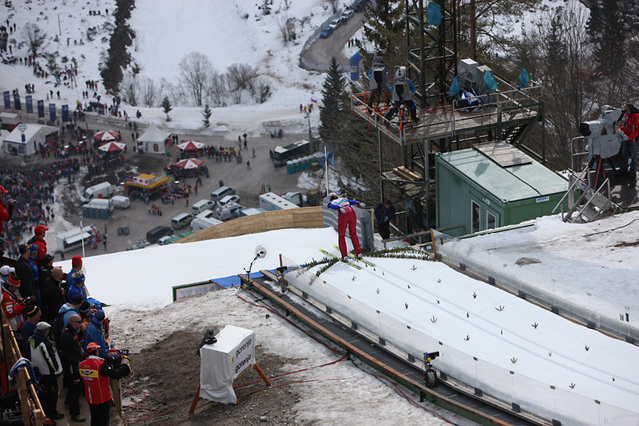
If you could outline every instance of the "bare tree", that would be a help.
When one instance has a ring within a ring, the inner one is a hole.
[[[241,103],[242,91],[249,89],[250,85],[258,75],[257,70],[246,64],[233,64],[227,68],[226,79],[229,89],[233,98],[237,103]]]
[[[154,107],[159,97],[159,90],[156,86],[153,80],[149,78],[140,78],[140,95],[142,104],[148,107]]]
[[[586,83],[580,74],[581,69],[589,69],[592,55],[592,46],[588,41],[585,26],[587,15],[581,7],[577,7],[573,4],[567,3],[545,17],[533,38],[540,58],[539,62],[546,106],[546,121],[549,132],[546,140],[550,161],[557,167],[565,167],[570,164],[570,150],[568,144],[571,138],[578,135],[579,123],[586,118],[592,118],[595,101],[591,98]]]
[[[290,17],[285,13],[276,15],[276,21],[283,38],[284,43],[295,40],[296,38],[296,32],[295,28],[296,20],[294,17]]]
[[[41,31],[37,24],[29,22],[25,24],[22,30],[22,34],[26,39],[27,47],[29,51],[32,56],[37,56],[41,47],[43,47],[47,34]]]
[[[190,93],[193,100],[196,106],[202,106],[208,78],[213,69],[212,63],[205,55],[199,52],[191,52],[182,59],[179,65],[181,71],[182,83]]]
[[[123,101],[133,106],[138,106],[138,101],[140,89],[139,83],[135,75],[131,73],[126,73],[120,86],[120,91]]]
[[[206,98],[210,104],[218,106],[222,106],[224,103],[227,95],[227,91],[226,82],[224,76],[215,70],[209,75],[206,91]]]

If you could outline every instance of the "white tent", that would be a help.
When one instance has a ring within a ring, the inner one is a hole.
[[[22,133],[19,126],[14,129],[8,136],[3,139],[3,148],[4,152],[14,155],[24,155],[29,156],[36,153],[40,144],[44,144],[46,136],[59,130],[56,127],[33,124],[28,124],[24,130],[24,142],[22,137]]]
[[[144,152],[149,153],[164,154],[166,151],[166,146],[165,142],[170,135],[170,133],[159,129],[158,127],[152,124],[147,129],[138,139],[138,150],[141,142],[142,144]]]

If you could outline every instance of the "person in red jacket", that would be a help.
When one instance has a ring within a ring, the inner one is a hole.
[[[631,179],[636,179],[637,163],[639,136],[639,110],[631,103],[625,105],[625,112],[626,112],[624,124],[621,129],[628,138],[628,140],[622,143],[621,151],[622,163],[620,169],[627,176]],[[628,164],[630,159],[630,167]]]
[[[7,277],[7,281],[2,286],[2,294],[0,304],[4,313],[8,319],[10,326],[19,344],[22,340],[21,329],[24,319],[22,314],[28,302],[17,294],[17,292],[20,286],[20,280],[16,274],[12,273]]]
[[[44,239],[46,232],[49,228],[43,225],[39,224],[34,229],[34,235],[28,242],[28,244],[35,244],[38,248],[35,265],[39,265],[40,261],[47,253],[47,244]]]
[[[114,357],[108,361],[98,356],[99,345],[91,341],[86,347],[86,351],[90,356],[79,364],[80,375],[84,383],[86,399],[90,408],[92,426],[105,426],[109,424],[109,411],[112,398],[110,386],[110,379],[117,380],[130,374],[129,361],[125,358],[121,359]]]
[[[3,203],[2,197],[9,192],[4,188],[4,187],[0,185],[0,235],[2,234],[3,230],[4,223],[9,221],[12,216],[16,201],[13,199],[8,199],[5,205],[4,201]]]

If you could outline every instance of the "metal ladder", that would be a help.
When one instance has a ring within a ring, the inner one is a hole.
[[[577,176],[572,172],[569,177],[569,189],[553,210],[553,213],[563,205],[563,201],[568,197],[569,203],[569,209],[565,214],[562,207],[562,218],[563,222],[578,223],[592,222],[602,218],[616,213],[623,209],[610,199],[611,190],[609,177],[596,189],[590,182],[589,166],[587,167]],[[573,204],[577,191],[581,192],[579,197]]]

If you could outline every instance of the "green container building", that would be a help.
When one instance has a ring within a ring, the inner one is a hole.
[[[459,236],[504,226],[516,224],[542,216],[550,215],[568,189],[568,180],[541,164],[511,145],[504,143],[484,143],[469,149],[436,154],[435,161],[436,185],[436,217],[437,227],[449,234]],[[564,211],[568,210],[568,201],[564,200]]]

